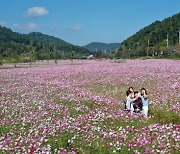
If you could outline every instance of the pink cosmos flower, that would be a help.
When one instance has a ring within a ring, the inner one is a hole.
[[[146,154],[150,154],[150,152],[151,152],[149,148],[146,148],[145,151]]]

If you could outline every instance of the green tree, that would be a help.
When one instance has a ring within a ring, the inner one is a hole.
[[[18,52],[13,52],[12,56],[15,69],[17,66],[18,61],[19,63],[19,57],[17,53]]]
[[[94,56],[95,54],[95,58],[102,58],[103,56],[103,55],[102,51],[99,51],[95,52]]]

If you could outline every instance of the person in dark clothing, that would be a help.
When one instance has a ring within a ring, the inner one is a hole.
[[[138,96],[138,92],[136,90],[134,93],[136,100],[133,102],[134,112],[139,113],[141,110],[142,112],[143,102],[142,104],[142,99]]]

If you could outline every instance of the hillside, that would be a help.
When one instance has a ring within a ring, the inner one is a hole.
[[[51,44],[55,43],[60,46],[65,46],[70,45],[70,44],[61,39],[57,38],[53,36],[46,35],[39,32],[34,32],[30,33],[27,35],[36,40],[41,40],[41,42],[50,43]]]
[[[85,46],[84,47],[90,51],[94,52],[97,51],[105,51],[109,52],[115,50],[117,49],[115,48],[119,48],[120,44],[121,43],[109,43],[109,44],[98,42],[93,42]]]
[[[13,57],[24,54],[28,54],[32,52],[33,52],[33,56],[37,59],[51,59],[55,57],[55,51],[56,53],[56,58],[69,58],[71,54],[73,50],[75,54],[80,56],[89,55],[90,53],[88,50],[82,47],[74,45],[64,41],[64,40],[51,36],[36,32],[28,34],[22,34],[14,32],[12,30],[5,27],[0,26],[0,57],[4,58]]]
[[[133,52],[127,54],[129,55],[135,55],[140,54],[140,56],[142,56],[146,55],[146,52],[148,44],[149,44],[149,54],[152,54],[150,50],[156,50],[157,52],[161,49],[158,48],[162,48],[167,46],[167,34],[168,36],[168,46],[173,46],[177,45],[179,40],[178,35],[178,31],[180,27],[180,13],[179,13],[160,21],[156,21],[150,25],[142,29],[135,34],[129,37],[129,38],[122,42],[121,46],[118,51],[123,51],[128,50],[132,51],[133,49]],[[127,53],[125,53],[121,52],[120,55],[125,54]],[[125,51],[128,52],[130,51]]]

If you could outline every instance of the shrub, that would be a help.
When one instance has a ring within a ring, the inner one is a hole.
[[[155,109],[151,109],[150,113],[153,117],[154,121],[155,121],[162,124],[170,124],[168,123],[176,124],[180,124],[180,115],[178,114],[174,111],[159,110]]]

